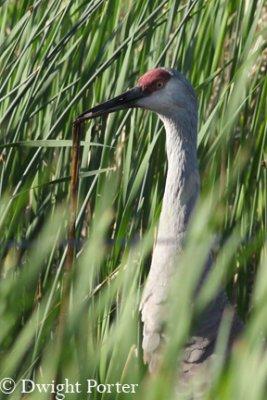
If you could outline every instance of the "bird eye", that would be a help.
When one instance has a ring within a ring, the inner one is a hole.
[[[157,88],[159,89],[163,87],[164,86],[162,81],[158,81],[157,84]]]

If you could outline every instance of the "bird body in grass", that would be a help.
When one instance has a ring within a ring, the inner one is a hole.
[[[157,68],[149,71],[140,78],[136,87],[86,112],[80,116],[80,120],[94,117],[121,109],[138,107],[150,110],[157,113],[164,125],[166,134],[166,149],[168,164],[168,170],[157,236],[153,252],[151,265],[144,291],[140,307],[143,324],[143,340],[142,344],[145,364],[147,363],[151,372],[156,371],[160,362],[161,352],[165,342],[164,326],[166,311],[166,304],[169,292],[169,287],[176,270],[178,261],[183,248],[189,220],[198,198],[200,184],[197,157],[197,101],[195,93],[192,87],[182,74],[175,70],[163,68]],[[184,350],[184,359],[182,368],[184,380],[189,379],[214,356],[215,345],[224,312],[229,306],[226,294],[222,289],[208,306],[202,314],[192,335]],[[230,349],[232,343],[243,327],[234,311],[228,347]],[[204,281],[212,265],[210,257],[200,280]]]

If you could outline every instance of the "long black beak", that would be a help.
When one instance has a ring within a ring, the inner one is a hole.
[[[77,121],[81,122],[85,120],[94,118],[103,115],[116,111],[120,110],[134,107],[137,100],[145,96],[145,94],[141,87],[137,86],[133,88],[112,99],[105,102],[93,108],[86,111],[77,117]]]

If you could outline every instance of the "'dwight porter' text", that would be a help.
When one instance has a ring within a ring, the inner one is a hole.
[[[87,379],[85,383],[77,382],[70,382],[68,378],[65,378],[62,383],[57,383],[53,380],[49,383],[36,383],[30,379],[23,379],[21,382],[21,394],[27,394],[35,392],[55,394],[56,400],[64,400],[66,394],[85,393],[92,393],[96,392],[101,393],[116,393],[135,394],[138,388],[139,384],[127,383],[99,383],[94,379]]]

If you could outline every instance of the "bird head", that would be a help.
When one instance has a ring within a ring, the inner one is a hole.
[[[173,69],[157,68],[149,71],[139,78],[136,86],[120,95],[97,106],[85,112],[78,117],[80,121],[93,118],[120,110],[139,107],[153,111],[157,113],[161,116],[167,117],[182,110],[185,111],[196,110],[196,97],[193,88],[183,75],[179,72]]]

